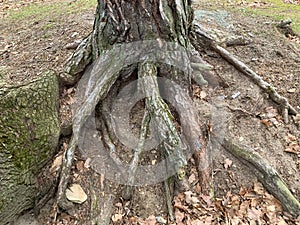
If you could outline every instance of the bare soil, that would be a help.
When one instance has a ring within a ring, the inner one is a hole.
[[[273,103],[264,92],[251,81],[215,53],[205,49],[201,53],[204,60],[215,67],[213,72],[227,82],[227,87],[205,87],[193,86],[194,98],[203,125],[212,126],[212,135],[230,138],[236,142],[253,148],[276,168],[295,196],[300,200],[300,123],[291,117],[288,125],[283,122],[279,106]],[[166,223],[171,224],[300,224],[300,218],[294,219],[283,211],[279,203],[263,189],[249,169],[217,144],[212,144],[215,194],[217,200],[213,203],[200,193],[197,175],[191,158],[187,173],[191,188],[187,193],[178,192],[174,199],[176,223]],[[73,51],[66,48],[68,44],[76,42],[86,36],[92,29],[94,9],[81,11],[80,13],[63,15],[53,17],[47,16],[42,19],[29,18],[21,22],[8,19],[5,7],[6,1],[0,2],[3,19],[0,25],[0,69],[7,71],[6,77],[12,84],[27,82],[48,69],[62,72],[64,63]],[[207,28],[219,29],[230,35],[241,35],[252,41],[246,45],[225,47],[232,53],[275,87],[280,94],[286,97],[295,108],[300,112],[300,47],[295,38],[291,40],[283,35],[276,27],[277,22],[268,17],[249,17],[233,11],[227,11],[223,17],[202,17],[201,24]],[[163,224],[167,218],[162,184],[136,188],[132,201],[126,201],[116,194],[113,203],[114,215],[112,224]],[[71,211],[54,214],[53,198],[45,205],[36,219],[28,213],[15,224],[89,224],[90,206],[91,201],[89,197],[85,203],[76,205]],[[78,154],[72,172],[72,182],[80,184],[90,198],[90,176],[101,180],[100,176],[84,166],[87,161]],[[68,123],[71,118],[71,106],[76,87],[64,87],[61,92],[61,123]],[[198,1],[194,8],[204,10],[210,10],[207,2]],[[68,138],[64,138],[59,156],[67,146]],[[46,4],[46,1],[42,1],[28,4]],[[137,109],[136,114],[141,115],[141,110]],[[52,24],[51,28],[46,28],[48,23]],[[22,10],[22,6],[18,5],[18,10]],[[56,214],[56,223],[53,222]],[[119,220],[116,215],[121,215]]]

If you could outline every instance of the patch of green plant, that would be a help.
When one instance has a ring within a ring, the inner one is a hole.
[[[18,20],[22,20],[30,18],[40,19],[46,16],[52,15],[51,16],[53,17],[82,11],[84,10],[96,8],[97,2],[96,0],[76,0],[78,1],[66,2],[55,2],[43,4],[32,4],[24,7],[16,11],[9,11],[9,15],[8,17],[9,19]]]
[[[44,34],[40,37],[43,39],[47,39],[50,38],[51,35],[49,34]]]
[[[46,23],[48,24],[44,25],[44,29],[47,30],[53,28],[54,24],[52,23]]]

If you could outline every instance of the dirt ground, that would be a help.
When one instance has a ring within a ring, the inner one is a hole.
[[[211,202],[208,197],[199,193],[199,185],[193,160],[191,159],[187,171],[190,190],[176,193],[173,203],[175,211],[176,223],[167,221],[166,207],[164,203],[163,185],[159,184],[136,188],[132,201],[126,201],[116,194],[112,203],[113,213],[112,224],[192,224],[300,224],[300,216],[297,220],[284,211],[276,199],[267,193],[247,167],[217,144],[211,144],[210,148],[213,154],[213,169],[214,173],[215,201]],[[300,200],[300,118],[289,116],[290,124],[284,124],[280,107],[272,102],[265,93],[250,80],[212,51],[202,50],[201,55],[205,61],[214,66],[214,74],[222,78],[225,84],[216,88],[193,86],[195,104],[203,124],[212,124],[212,134],[232,139],[237,143],[251,147],[267,160],[280,174],[294,195]],[[27,82],[49,69],[62,73],[64,63],[73,51],[72,44],[76,44],[92,30],[94,9],[83,10],[79,12],[54,17],[50,15],[36,19],[32,17],[21,22],[15,22],[8,18],[6,9],[15,7],[22,11],[23,4],[17,5],[1,0],[0,5],[2,19],[0,25],[0,69],[6,72],[6,77],[12,84]],[[300,113],[300,46],[298,37],[285,37],[276,27],[277,22],[267,17],[258,16],[252,17],[228,9],[210,10],[209,2],[200,0],[195,5],[197,19],[207,29],[217,29],[223,31],[220,39],[224,40],[234,35],[243,37],[250,41],[245,45],[226,46],[225,48],[246,64],[266,81],[272,84],[281,95],[285,96]],[[88,195],[88,200],[82,204],[77,204],[71,211],[54,214],[53,198],[43,208],[37,218],[33,218],[31,210],[15,224],[89,224],[91,196],[89,177],[93,176],[100,180],[100,175],[94,173],[86,166],[86,159],[78,153],[72,172],[72,182],[80,184]],[[76,87],[64,87],[61,92],[61,103],[60,110],[62,123],[67,123],[71,117],[71,106]],[[68,138],[64,138],[58,156],[67,148]],[[46,1],[25,2],[27,4],[50,4]],[[112,187],[118,189],[117,184],[111,184]],[[154,156],[146,158],[152,161]],[[56,223],[53,222],[56,215]]]

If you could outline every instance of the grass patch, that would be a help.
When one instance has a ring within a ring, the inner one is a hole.
[[[256,15],[268,16],[278,21],[289,18],[292,20],[292,27],[295,32],[299,34],[300,34],[300,5],[293,4],[289,4],[285,3],[281,0],[266,0],[262,1],[256,1],[266,3],[265,6],[260,7],[256,7],[254,8],[246,5],[238,7],[243,10],[242,11]],[[250,3],[254,1],[247,0],[246,2]],[[241,2],[236,0],[235,2]]]
[[[9,11],[9,14],[8,19],[18,21],[27,19],[31,18],[38,19],[44,18],[43,17],[51,15],[52,17],[69,14],[89,9],[95,9],[97,4],[97,0],[78,0],[75,2],[51,2],[43,4],[32,4],[24,7],[16,11]]]

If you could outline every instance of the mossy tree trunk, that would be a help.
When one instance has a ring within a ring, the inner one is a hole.
[[[58,114],[58,80],[56,74],[52,72],[48,72],[39,78],[27,84],[16,86],[11,86],[0,81],[0,103],[1,107],[0,116],[0,219],[0,224],[6,224],[13,221],[23,211],[33,207],[35,202],[35,198],[37,195],[37,176],[47,160],[51,159],[57,146],[60,132]]]

